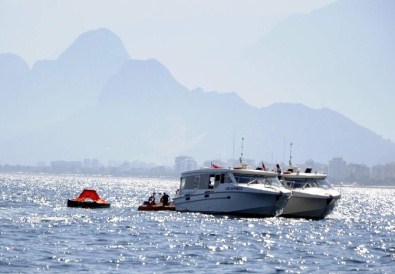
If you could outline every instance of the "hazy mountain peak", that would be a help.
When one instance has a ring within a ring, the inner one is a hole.
[[[107,29],[98,29],[81,34],[68,49],[55,60],[42,60],[35,63],[29,76],[28,81],[23,90],[25,94],[29,94],[29,107],[35,113],[29,116],[32,121],[26,124],[46,124],[61,120],[86,107],[96,104],[100,96],[103,86],[110,77],[118,72],[123,63],[130,59],[121,40],[113,33]]]
[[[15,54],[9,53],[5,53],[7,54],[0,54],[0,75],[6,75],[13,74],[26,73],[29,69],[27,62],[19,56]]]
[[[178,82],[173,76],[168,69],[155,59],[150,59],[146,60],[130,60],[124,63],[118,74],[115,75],[109,79],[103,90],[101,98],[101,103],[108,103],[112,102],[123,103],[137,100],[144,94],[147,96],[153,96],[151,99],[156,101],[159,98],[163,98],[174,95],[174,94],[187,91],[187,89]]]
[[[119,68],[125,61],[130,59],[121,39],[108,29],[104,28],[99,29],[86,32],[77,37],[67,50],[61,54],[57,60],[40,60],[35,63],[32,70],[36,73],[45,73],[49,70],[55,73],[58,71],[62,74],[66,73],[77,74],[85,74],[92,70],[97,74],[104,74],[100,76],[106,76],[109,72],[112,74],[119,70]]]
[[[85,60],[85,62],[91,62],[97,59],[106,59],[106,61],[113,60],[117,60],[121,59],[123,61],[130,58],[120,38],[108,29],[104,28],[99,29],[86,32],[80,35],[75,41],[58,59],[62,61],[81,60]]]

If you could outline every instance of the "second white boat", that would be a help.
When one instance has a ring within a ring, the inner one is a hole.
[[[323,173],[312,173],[312,169],[308,169],[304,172],[300,172],[298,168],[291,168],[281,174],[281,180],[284,186],[291,190],[292,190],[292,195],[287,204],[281,216],[288,217],[314,219],[322,219],[332,212],[341,196],[339,192],[333,188],[327,179],[326,180],[327,175]]]

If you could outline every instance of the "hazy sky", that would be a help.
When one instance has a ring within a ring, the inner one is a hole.
[[[37,60],[46,59],[56,59],[83,32],[104,27],[108,28],[121,38],[128,52],[133,59],[143,59],[156,58],[171,71],[175,78],[189,89],[200,87],[209,91],[236,92],[249,103],[258,107],[267,106],[279,100],[262,94],[259,86],[252,86],[247,75],[243,75],[243,71],[238,65],[244,54],[256,44],[280,22],[288,16],[299,13],[307,14],[336,0],[170,0],[145,0],[141,1],[127,0],[36,0],[0,0],[0,53],[12,52],[21,56],[31,65]],[[349,111],[347,115],[356,122],[368,127],[384,137],[395,139],[395,132],[387,131],[384,126],[363,123],[363,119],[358,120],[358,116]],[[305,103],[309,107],[320,108],[324,106],[343,112],[334,105],[324,105],[325,99]],[[300,98],[291,96],[280,99],[284,102],[305,102]]]

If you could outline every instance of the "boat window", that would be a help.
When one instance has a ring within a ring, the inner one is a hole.
[[[194,179],[193,188],[199,188],[200,180],[200,176],[195,176]]]
[[[294,182],[292,181],[283,181],[283,183],[284,187],[291,188],[293,188]]]
[[[318,185],[316,181],[317,180],[311,180],[309,183],[311,187],[318,187]]]
[[[305,186],[305,182],[301,180],[297,180],[293,181],[289,181],[287,184],[293,188],[303,188]]]
[[[255,180],[257,178],[254,176],[246,174],[234,173],[234,177],[237,183],[242,184],[250,183],[251,182]]]
[[[190,175],[183,178],[181,178],[180,189],[207,189],[214,188],[215,186],[215,175],[205,174],[201,174],[197,175]],[[209,186],[211,185],[212,187]]]
[[[300,179],[295,179],[291,181],[286,181],[286,186],[289,186],[293,188],[310,188],[308,187],[315,188],[320,187],[326,189],[331,188],[331,186],[329,182],[325,179],[321,180],[317,180],[312,178],[306,179],[307,178],[302,178]]]
[[[185,180],[184,189],[191,189],[196,188],[197,185],[198,187],[198,182],[196,177],[200,178],[198,177],[200,176],[192,176],[194,175],[185,177]]]
[[[181,177],[180,184],[180,189],[184,189],[185,187],[186,179],[184,176],[182,179]]]
[[[214,188],[215,180],[215,175],[210,175],[209,179],[208,186],[209,189],[213,189]]]
[[[330,182],[326,179],[321,179],[323,180],[318,180],[317,183],[319,187],[326,189],[332,188],[332,186]]]
[[[279,179],[277,178],[279,177],[266,177],[266,182],[273,186],[281,187],[282,185]]]
[[[225,178],[224,174],[216,174],[215,177],[215,182],[224,183]]]
[[[322,180],[318,180],[310,178],[310,179],[303,178],[301,179],[294,179],[292,182],[293,186],[291,187],[296,188],[301,188],[310,187],[315,188],[320,187],[326,189],[331,188],[331,186],[329,182],[325,179]]]
[[[223,175],[223,182],[226,183],[231,183],[233,182],[231,177],[231,173],[227,173]]]
[[[248,174],[235,173],[233,174],[235,179],[238,184],[263,184],[269,186],[280,186],[281,184],[277,177],[271,177],[254,175]]]
[[[200,174],[200,176],[195,176],[200,178],[199,179],[199,180],[196,184],[194,188],[205,189],[209,189],[211,184],[213,187],[215,177],[213,176],[215,175],[205,174]],[[210,183],[213,182],[212,184]]]

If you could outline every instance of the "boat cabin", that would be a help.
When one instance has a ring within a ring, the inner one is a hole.
[[[228,174],[226,173],[201,173],[195,172],[197,173],[193,173],[185,175],[183,174],[181,178],[180,189],[212,189],[216,188],[219,184],[227,183],[231,183],[232,181]]]
[[[213,189],[217,188],[220,184],[228,184],[232,183],[237,185],[240,184],[264,184],[268,186],[271,185],[280,185],[279,181],[276,173],[259,170],[244,170],[222,169],[203,169],[200,170],[185,172],[181,175],[180,184],[180,189]]]

